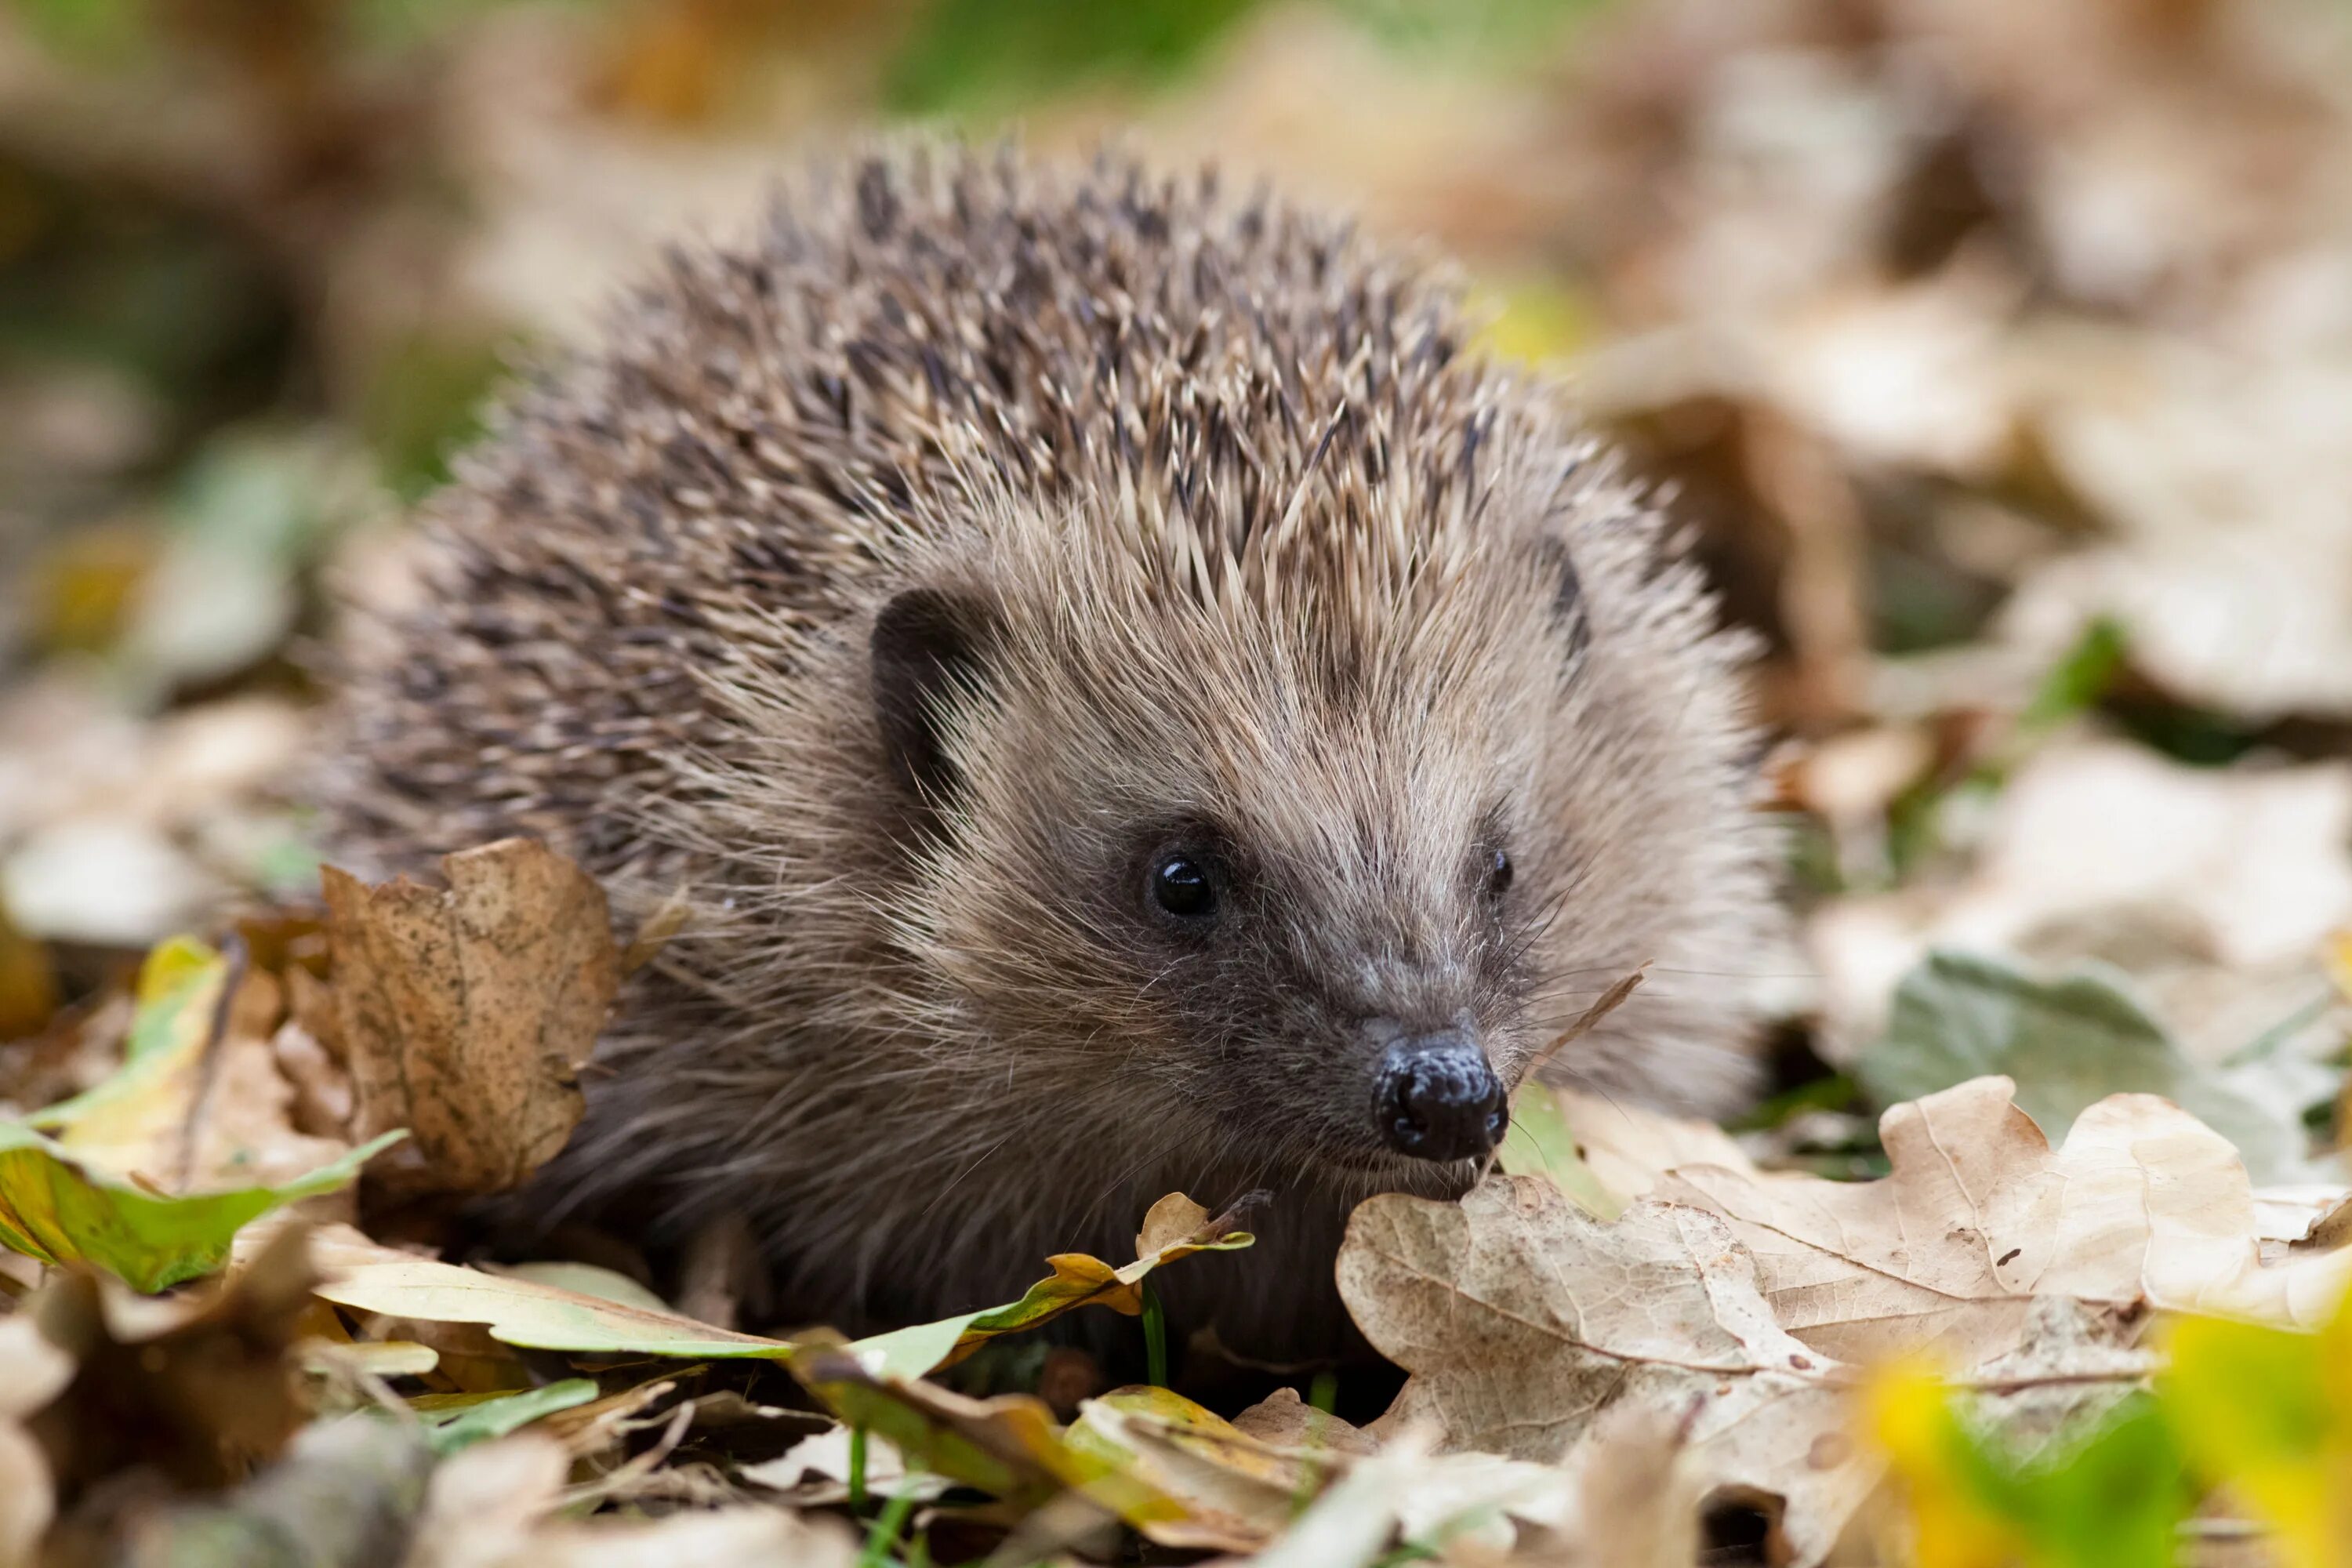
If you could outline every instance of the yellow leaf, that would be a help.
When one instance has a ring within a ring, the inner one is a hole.
[[[141,969],[124,1067],[89,1091],[26,1118],[26,1124],[56,1132],[58,1142],[85,1163],[115,1174],[161,1176],[190,1109],[205,1046],[210,1038],[229,967],[222,954],[194,938],[174,936],[152,950]]]
[[[2352,1563],[2352,1314],[2340,1307],[2333,1321],[2315,1335],[2211,1318],[2183,1318],[2169,1331],[2170,1365],[2160,1384],[2164,1405],[2184,1450],[2205,1479],[2219,1484],[2275,1530],[2280,1559],[2291,1568],[2345,1568]]]
[[[2000,1568],[2015,1561],[2022,1543],[2012,1530],[1977,1503],[1959,1465],[1967,1447],[1945,1384],[1929,1363],[1916,1357],[1893,1361],[1874,1373],[1863,1391],[1862,1410],[1866,1436],[1885,1456],[1909,1504],[1915,1568]]]

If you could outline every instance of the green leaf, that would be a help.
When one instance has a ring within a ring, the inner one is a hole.
[[[1222,1228],[1203,1208],[1180,1194],[1169,1194],[1155,1204],[1144,1221],[1136,1261],[1116,1270],[1087,1254],[1062,1254],[1046,1260],[1053,1274],[1031,1287],[1019,1301],[858,1341],[847,1347],[875,1377],[918,1377],[965,1358],[992,1338],[1036,1327],[1086,1305],[1101,1305],[1133,1316],[1144,1310],[1140,1286],[1157,1268],[1198,1252],[1236,1250],[1252,1245],[1254,1238],[1248,1232]]]
[[[2185,1055],[2168,1033],[2125,989],[2119,973],[2089,964],[2050,980],[2037,979],[1990,957],[1938,951],[1912,971],[1898,988],[1887,1034],[1856,1060],[1855,1075],[1881,1105],[1914,1100],[1980,1076],[2005,1075],[2016,1082],[2016,1101],[2057,1144],[2083,1110],[2113,1093],[2147,1092],[2168,1098],[2235,1143],[2257,1184],[2302,1179],[2307,1171],[2303,1131],[2245,1097]]]
[[[2166,1417],[2150,1397],[2137,1394],[2126,1400],[2105,1422],[2051,1453],[2020,1463],[1995,1436],[1966,1426],[1971,1453],[1965,1468],[1980,1499],[2011,1522],[2036,1551],[2032,1560],[2042,1568],[2170,1568],[2176,1560],[2177,1528],[2191,1503],[2183,1459]]]
[[[544,1416],[590,1402],[598,1395],[598,1384],[593,1379],[577,1378],[560,1381],[537,1389],[468,1403],[459,1407],[417,1412],[428,1428],[428,1439],[436,1455],[446,1457],[476,1443],[504,1436]]]
[[[2209,1318],[2187,1318],[2174,1324],[2168,1337],[2171,1363],[2158,1382],[2159,1396],[2179,1443],[2202,1478],[2222,1486],[2280,1531],[2282,1563],[2336,1563],[2351,1510],[2342,1483],[2352,1464],[2352,1314],[2340,1309],[2335,1321],[2316,1335]]]
[[[2019,1563],[2039,1568],[2172,1568],[2180,1524],[2195,1500],[2168,1416],[2148,1395],[2135,1391],[2089,1422],[2074,1423],[2024,1454],[1979,1409],[1916,1363],[1897,1363],[1874,1373],[1866,1396],[1874,1436],[1902,1481],[1917,1536],[1940,1543],[1937,1561],[1951,1563]]]
[[[661,1297],[629,1276],[601,1267],[571,1260],[541,1260],[503,1265],[498,1272],[585,1296],[666,1313],[670,1310]]]
[[[1507,1174],[1549,1178],[1570,1200],[1601,1220],[1612,1220],[1627,1207],[1626,1199],[1610,1191],[1586,1164],[1562,1105],[1549,1085],[1533,1079],[1523,1086],[1513,1103],[1510,1125],[1497,1159]]]
[[[2030,737],[2039,737],[2096,704],[2109,690],[2124,666],[2128,650],[2125,627],[2111,617],[2094,617],[2074,646],[2051,668],[2018,718],[2019,728]]]
[[[287,1184],[176,1196],[154,1194],[93,1171],[68,1149],[23,1123],[0,1123],[0,1244],[49,1264],[86,1261],[116,1274],[139,1291],[151,1293],[212,1272],[223,1265],[237,1229],[272,1209],[347,1186],[368,1159],[407,1134],[392,1131]]]
[[[1125,0],[1111,5],[1073,5],[1066,0],[932,0],[908,34],[907,45],[889,68],[886,92],[895,109],[914,112],[1002,109],[1107,79],[1150,83],[1171,78],[1201,58],[1235,23],[1255,8],[1259,0]]]

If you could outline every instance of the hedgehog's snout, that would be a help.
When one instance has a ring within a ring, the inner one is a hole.
[[[1394,1040],[1381,1057],[1376,1073],[1372,1111],[1381,1136],[1392,1149],[1412,1157],[1441,1162],[1482,1156],[1499,1144],[1507,1128],[1509,1116],[1507,1091],[1475,1037],[1462,1029],[1451,1028]]]

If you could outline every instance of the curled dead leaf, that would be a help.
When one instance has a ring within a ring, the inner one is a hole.
[[[618,988],[620,967],[604,893],[585,873],[537,842],[510,839],[445,858],[446,889],[399,880],[373,889],[331,867],[323,875],[335,968],[336,1030],[354,1081],[356,1136],[408,1127],[416,1153],[388,1172],[387,1180],[412,1192],[488,1193],[513,1188],[562,1148],[583,1110],[578,1079]]]

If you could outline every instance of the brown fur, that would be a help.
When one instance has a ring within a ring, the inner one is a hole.
[[[1257,1253],[1185,1266],[1174,1310],[1251,1354],[1289,1360],[1329,1351],[1344,1327],[1328,1276],[1339,1220],[1358,1196],[1401,1184],[1442,1191],[1464,1173],[1389,1156],[1372,1135],[1367,1020],[1473,1023],[1507,1082],[1610,981],[1650,960],[1654,981],[1555,1070],[1656,1104],[1720,1110],[1747,1082],[1739,991],[1769,931],[1767,835],[1751,811],[1738,659],[1693,569],[1664,551],[1659,517],[1538,385],[1469,355],[1451,290],[1427,268],[1289,206],[1106,161],[1082,172],[918,149],[789,192],[750,247],[682,250],[616,314],[605,342],[524,394],[431,510],[436,588],[425,605],[358,642],[331,804],[345,853],[383,867],[520,831],[547,836],[641,910],[686,885],[697,917],[608,1040],[589,1122],[544,1188],[551,1208],[630,1199],[663,1235],[738,1211],[771,1247],[788,1317],[866,1324],[941,1314],[1015,1294],[1051,1250],[1119,1247],[1150,1198],[1180,1187],[1213,1205],[1252,1186],[1274,1191]],[[885,755],[870,649],[878,616],[912,589],[969,635],[974,664],[933,709],[944,781],[911,795]],[[1137,895],[1155,846],[1210,843],[1232,885],[1207,938],[1156,925]],[[1517,872],[1499,906],[1483,899],[1478,868],[1501,846]]]

